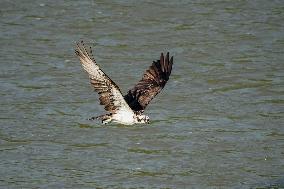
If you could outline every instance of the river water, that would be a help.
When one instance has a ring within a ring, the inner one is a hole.
[[[125,0],[107,1],[71,1],[31,0],[17,1],[1,0],[0,17],[1,108],[0,131],[0,188],[273,188],[284,188],[284,63],[284,0],[248,0],[146,1],[129,1]],[[124,93],[141,78],[143,72],[160,53],[169,51],[174,57],[174,65],[171,77],[164,90],[154,99],[145,112],[151,119],[151,125],[124,126],[112,124],[107,126],[86,120],[90,117],[104,113],[103,107],[99,106],[97,94],[93,90],[74,52],[75,42],[81,40],[93,47],[96,60],[102,68],[120,87]]]

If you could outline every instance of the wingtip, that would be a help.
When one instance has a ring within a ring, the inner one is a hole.
[[[76,50],[79,54],[81,50],[81,46],[80,42],[76,42],[76,47],[75,52]],[[76,52],[76,54],[77,54],[77,53]]]
[[[76,44],[77,48],[80,48],[80,45],[83,45],[84,47],[84,41],[82,39],[81,41],[77,41]]]
[[[166,55],[167,60],[170,60],[166,63],[168,63],[172,64],[173,62],[173,56],[170,57],[170,53],[168,51]]]
[[[170,60],[169,56],[170,58],[170,54],[171,53],[167,52],[165,57],[163,52],[161,53],[161,57],[164,57],[166,58],[165,61]],[[161,59],[161,58],[160,57],[160,59]]]
[[[171,73],[173,61],[173,56],[170,57],[170,53],[168,52],[167,51],[166,56],[164,60],[164,61],[160,64],[164,66],[162,66],[162,71],[167,73],[169,76]]]
[[[76,42],[76,46],[75,53],[77,56],[80,56],[82,50],[81,49],[80,42]]]
[[[78,56],[79,56],[79,52],[76,48],[75,50],[75,54]]]
[[[163,52],[161,52],[160,58],[160,62],[164,57],[164,56]]]
[[[166,60],[165,60],[167,64],[169,60],[169,52],[167,52],[166,56]]]

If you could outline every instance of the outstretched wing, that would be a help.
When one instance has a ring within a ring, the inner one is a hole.
[[[149,68],[144,74],[141,80],[130,90],[128,92],[124,97],[124,98],[132,110],[137,111],[139,111],[144,110],[149,103],[163,88],[169,79],[169,77],[171,73],[173,62],[173,58],[172,56],[169,60],[169,54],[168,52],[165,58],[162,52],[160,58],[160,60],[154,61],[153,62],[153,63]]]
[[[133,112],[129,106],[124,99],[118,86],[102,71],[96,63],[95,59],[93,57],[91,47],[90,48],[88,52],[82,40],[81,43],[77,43],[77,48],[75,51],[76,54],[79,58],[83,68],[88,73],[90,80],[90,82],[94,88],[96,92],[98,92],[99,96],[100,104],[105,106],[105,110],[110,112],[112,113],[116,113],[119,111],[126,111],[130,113],[132,113]]]

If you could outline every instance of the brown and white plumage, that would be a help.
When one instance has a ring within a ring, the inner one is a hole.
[[[143,111],[152,99],[162,90],[169,79],[169,77],[171,73],[173,62],[173,58],[172,56],[169,60],[169,54],[168,52],[165,58],[162,52],[159,60],[153,62],[151,66],[149,68],[144,74],[141,80],[130,90],[128,92],[124,97],[126,101],[129,105],[134,111]]]
[[[88,73],[91,83],[95,90],[99,95],[100,104],[104,105],[105,109],[110,114],[103,115],[95,118],[102,119],[103,123],[107,123],[111,121],[129,125],[137,123],[148,123],[149,121],[148,116],[142,114],[142,113],[151,100],[160,92],[165,85],[168,80],[171,73],[173,61],[173,57],[169,58],[169,54],[168,52],[165,58],[163,54],[161,54],[160,60],[155,61],[144,74],[141,80],[135,85],[133,89],[129,90],[127,94],[123,96],[119,88],[99,67],[93,57],[91,47],[88,51],[85,46],[82,40],[81,43],[77,43],[77,47],[75,51],[76,54],[79,58],[83,68]]]

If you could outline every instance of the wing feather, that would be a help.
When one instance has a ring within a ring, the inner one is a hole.
[[[110,112],[112,113],[116,113],[120,111],[126,111],[130,113],[134,113],[133,112],[132,110],[124,99],[118,86],[100,69],[95,60],[92,54],[92,51],[90,47],[89,53],[87,50],[82,40],[81,43],[77,43],[77,47],[75,51],[76,54],[79,58],[83,68],[88,74],[90,79],[90,83],[91,83],[95,90],[99,95],[100,104],[104,106],[105,110]]]
[[[171,74],[173,62],[173,57],[169,58],[169,53],[166,54],[165,58],[162,52],[160,58],[160,59],[156,61],[153,61],[152,65],[145,72],[141,80],[130,90],[128,92],[124,97],[124,98],[131,108],[135,111],[140,111],[144,110],[151,100],[162,90],[169,79],[170,74]]]

